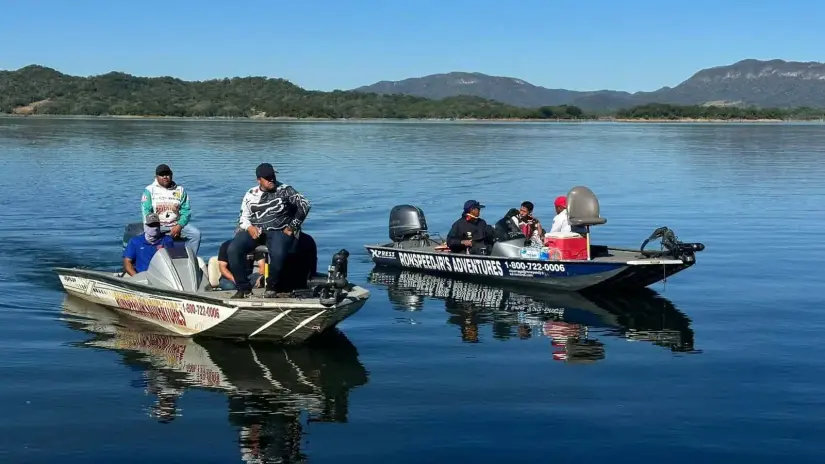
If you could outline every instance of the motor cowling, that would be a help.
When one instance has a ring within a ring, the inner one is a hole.
[[[328,271],[327,281],[318,286],[320,303],[325,306],[329,307],[334,305],[341,301],[344,290],[348,287],[349,283],[347,278],[349,253],[346,249],[342,249],[333,256]]]
[[[427,237],[427,226],[425,217],[423,211],[414,205],[396,205],[391,209],[389,217],[389,238],[394,242],[399,242],[411,238]]]
[[[698,242],[692,243],[688,243],[680,241],[672,230],[666,227],[659,227],[643,242],[640,248],[641,254],[647,257],[659,257],[668,254],[674,258],[683,260],[686,264],[691,264],[695,262],[695,253],[705,250],[705,245]],[[668,251],[657,251],[645,250],[644,247],[651,241],[660,238],[662,248]]]

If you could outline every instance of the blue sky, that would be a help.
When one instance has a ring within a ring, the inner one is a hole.
[[[173,75],[187,80],[256,75],[285,78],[303,87],[317,90],[347,89],[370,83],[458,70],[517,77],[545,87],[576,89],[654,90],[665,85],[674,86],[702,68],[733,63],[743,58],[825,61],[825,29],[822,25],[825,2],[798,1],[782,3],[775,1],[694,0],[690,2],[636,1],[512,1],[470,0],[369,1],[230,1],[226,2],[177,0],[155,1],[26,1],[4,0],[0,16],[1,49],[0,69],[16,69],[29,64],[42,64],[73,75],[93,75],[115,70],[143,76]]]

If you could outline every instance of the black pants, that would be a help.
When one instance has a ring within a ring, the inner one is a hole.
[[[251,290],[252,286],[246,271],[246,255],[254,250],[256,246],[265,243],[268,249],[268,276],[266,280],[266,290],[274,290],[284,261],[294,245],[294,236],[285,234],[282,230],[270,230],[259,236],[257,240],[253,239],[246,230],[240,230],[234,237],[228,248],[229,268],[236,280],[235,285],[238,290]]]

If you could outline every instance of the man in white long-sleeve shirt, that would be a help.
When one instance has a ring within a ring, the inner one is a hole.
[[[549,232],[551,233],[560,232],[571,232],[571,227],[569,223],[566,198],[565,196],[558,196],[554,202],[555,210],[557,214],[553,219],[551,228]]]
[[[279,274],[283,263],[294,244],[298,233],[311,208],[310,202],[291,186],[276,180],[276,171],[270,163],[262,163],[256,169],[258,185],[250,189],[243,197],[239,222],[239,230],[233,238],[227,250],[230,271],[234,275],[237,292],[230,298],[243,298],[251,296],[251,286],[246,271],[246,255],[259,244],[265,243],[268,249],[269,275],[266,280],[265,298],[275,298]]]

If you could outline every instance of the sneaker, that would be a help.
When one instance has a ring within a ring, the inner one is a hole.
[[[263,298],[278,298],[279,296],[279,294],[274,290],[266,290],[263,295]]]
[[[235,294],[230,297],[230,299],[236,299],[249,298],[253,295],[252,294],[251,290],[237,290]]]

